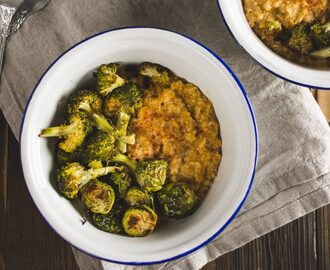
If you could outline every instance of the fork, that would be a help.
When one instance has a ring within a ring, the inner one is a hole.
[[[2,16],[2,25],[0,25],[0,80],[1,82],[1,77],[3,61],[6,44],[10,38],[20,27],[27,17],[41,10],[48,4],[50,0],[24,0],[17,8],[17,9],[13,6],[6,4],[0,4],[0,12]]]

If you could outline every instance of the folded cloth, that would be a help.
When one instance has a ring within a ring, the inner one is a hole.
[[[234,41],[225,27],[215,0],[125,0],[100,0],[96,1],[82,0],[72,0],[68,1],[52,0],[50,4],[42,11],[29,18],[12,38],[7,48],[0,90],[0,106],[16,137],[18,138],[23,111],[34,86],[43,72],[54,59],[75,43],[97,32],[119,27],[137,25],[160,27],[183,33],[198,40],[210,48],[228,63],[241,81],[247,91],[253,107],[258,125],[260,147],[258,167],[252,191],[239,214],[223,233],[209,245],[184,258],[162,264],[147,266],[142,269],[198,269],[211,260],[293,220],[330,202],[330,129],[318,106],[309,90],[280,80],[261,68],[250,59]],[[82,270],[93,269],[140,269],[140,266],[130,266],[114,264],[96,259],[73,248],[79,266]]]

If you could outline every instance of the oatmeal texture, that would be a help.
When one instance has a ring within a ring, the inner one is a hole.
[[[302,22],[306,22],[308,23],[313,21],[319,17],[325,14],[327,10],[328,0],[244,0],[244,9],[249,25],[253,28],[256,24],[261,28],[265,28],[268,22],[277,21],[281,22],[282,25],[289,29],[295,25]]]
[[[149,159],[163,159],[169,162],[168,170],[167,174],[168,180],[173,182],[184,181],[192,183],[201,197],[205,195],[216,177],[221,158],[221,152],[220,127],[211,102],[207,99],[195,85],[177,80],[168,88],[163,89],[155,87],[146,90],[143,106],[139,109],[136,118],[132,120],[129,127],[130,131],[136,135],[136,143],[128,147],[128,153],[131,158],[140,160]]]

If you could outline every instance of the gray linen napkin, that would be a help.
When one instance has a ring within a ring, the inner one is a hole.
[[[224,25],[215,0],[125,0],[100,0],[96,1],[82,0],[52,0],[49,6],[41,12],[29,18],[11,40],[7,48],[0,93],[0,106],[16,137],[18,138],[23,111],[33,88],[42,73],[56,57],[77,42],[97,32],[112,28],[136,25],[162,27],[188,35],[204,43],[228,63],[246,88],[253,106],[258,124],[260,147],[258,168],[252,190],[244,206],[237,217],[219,237],[207,246],[186,257],[171,262],[145,267],[145,269],[198,269],[211,260],[293,220],[330,202],[330,129],[317,104],[308,89],[296,86],[278,79],[255,64],[232,39]],[[138,267],[114,264],[98,260],[73,248],[78,264],[82,270],[93,269],[141,269]]]

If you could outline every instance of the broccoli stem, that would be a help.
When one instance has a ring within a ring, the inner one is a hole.
[[[112,126],[110,122],[102,115],[95,112],[91,107],[88,102],[84,102],[79,105],[80,109],[88,113],[88,114],[93,120],[98,130],[102,131],[110,135],[115,137],[118,141],[119,150],[122,152],[126,152],[126,144],[134,144],[135,142],[135,135],[133,134],[129,136],[126,136],[127,128],[130,119],[129,115],[125,113],[121,113],[120,116],[121,116],[118,121],[118,125],[119,129],[116,128]]]
[[[95,124],[97,128],[98,129],[109,134],[113,134],[115,131],[114,127],[110,124],[104,116],[97,113],[93,110],[88,102],[83,102],[79,105],[79,109],[80,109],[88,113],[89,116],[93,119]]]
[[[134,172],[138,164],[138,162],[134,160],[133,160],[122,154],[117,154],[113,159],[114,162],[122,163],[128,167],[132,172]]]
[[[113,126],[108,122],[106,118],[98,114],[94,113],[91,115],[96,125],[97,129],[99,129],[99,130],[109,134],[112,135],[115,133],[115,130]]]
[[[79,185],[79,189],[89,182],[90,180],[103,176],[108,175],[106,174],[117,172],[122,170],[122,168],[121,167],[113,166],[107,166],[109,167],[105,167],[94,169],[92,168],[87,171],[82,177],[81,179],[82,179],[81,183]]]
[[[127,144],[134,144],[135,142],[135,135],[133,134],[129,136],[127,136],[127,130],[130,119],[131,118],[129,114],[122,112],[120,112],[119,118],[116,125],[116,128],[118,136],[120,136],[117,144],[119,151],[123,152],[121,153],[126,153],[127,149]]]
[[[49,127],[44,129],[40,131],[39,137],[60,137],[71,134],[74,130],[74,126],[72,125],[61,125],[63,126],[59,126]]]

